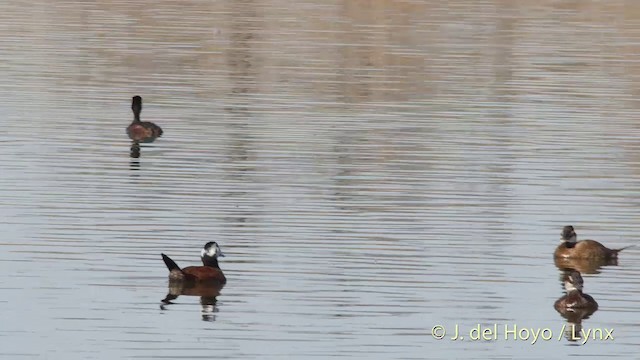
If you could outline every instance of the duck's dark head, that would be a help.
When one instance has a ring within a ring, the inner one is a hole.
[[[208,242],[204,247],[201,252],[201,257],[204,265],[209,266],[218,267],[218,263],[217,258],[226,256],[222,252],[219,246],[216,242]]]
[[[565,225],[561,233],[561,241],[564,242],[570,242],[575,243],[577,240],[577,235],[574,230],[574,227],[570,225],[566,226]]]
[[[132,109],[134,113],[134,114],[139,115],[142,109],[142,98],[139,96],[134,96],[132,99]]]

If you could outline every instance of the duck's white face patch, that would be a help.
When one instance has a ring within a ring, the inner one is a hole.
[[[217,257],[221,252],[219,247],[217,244],[213,246],[211,246],[207,249],[202,249],[201,254],[202,257],[206,256],[211,257]]]
[[[570,278],[566,279],[564,283],[565,288],[567,292],[573,291],[576,290],[581,290],[583,289],[583,285],[584,283],[582,278],[578,273],[574,273],[570,275]]]
[[[576,290],[580,290],[581,288],[581,287],[579,288],[571,282],[569,281],[565,281],[564,285],[567,292],[575,291]]]

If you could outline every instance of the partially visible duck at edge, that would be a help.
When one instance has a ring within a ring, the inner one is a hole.
[[[554,307],[559,310],[557,311],[575,309],[588,309],[593,311],[597,310],[598,305],[594,298],[587,294],[583,293],[583,279],[578,271],[572,270],[564,274],[563,280],[566,294],[555,302]]]
[[[218,257],[225,257],[221,251],[219,245],[215,242],[208,242],[201,251],[201,259],[204,266],[190,266],[181,269],[173,260],[164,254],[161,254],[164,262],[170,272],[169,277],[171,281],[185,281],[191,283],[197,283],[202,282],[222,284],[226,284],[226,278],[223,273],[218,264]]]
[[[561,235],[561,244],[555,249],[554,256],[557,258],[591,259],[615,259],[618,257],[618,253],[628,247],[617,249],[610,249],[598,242],[593,240],[585,240],[577,241],[577,236],[574,230],[573,226],[568,225],[563,228]]]
[[[142,110],[142,99],[139,95],[132,98],[132,110],[134,114],[134,119],[130,125],[126,129],[128,135],[132,140],[142,142],[151,142],[163,134],[163,130],[157,125],[151,122],[143,121],[140,120],[140,114]]]

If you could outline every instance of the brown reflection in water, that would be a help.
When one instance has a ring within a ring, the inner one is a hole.
[[[131,159],[138,159],[142,156],[142,151],[141,151],[143,146],[137,141],[132,141],[130,148],[130,152],[129,154]],[[137,161],[134,162],[138,163]]]
[[[137,171],[140,170],[140,163],[139,159],[141,155],[141,149],[140,144],[136,141],[132,141],[130,149],[130,157],[131,159],[129,163],[129,169],[133,171]],[[136,177],[140,175],[132,175],[136,173],[131,173],[133,174],[131,175]]]
[[[133,159],[137,159],[140,157],[141,153],[140,145],[139,142],[133,140],[130,149],[130,157]]]
[[[566,339],[571,342],[582,342],[585,335],[582,332],[582,321],[588,319],[591,315],[597,311],[598,307],[597,302],[590,295],[582,293],[582,283],[579,286],[578,294],[575,289],[572,292],[566,291],[566,294],[561,297],[554,302],[554,307],[561,316],[567,320],[567,325],[563,328]],[[571,272],[576,271],[573,269],[564,269],[560,274],[560,279],[565,290],[569,290],[567,289],[566,280]],[[589,299],[592,301],[585,301],[585,303],[577,307],[570,307],[566,306],[566,302],[570,303],[575,300],[576,297],[580,297],[584,299]]]
[[[215,321],[215,315],[218,311],[217,305],[217,297],[224,286],[224,284],[219,284],[199,283],[193,284],[180,281],[170,280],[168,293],[162,301],[162,305],[159,306],[163,310],[168,310],[168,305],[173,304],[172,300],[176,300],[180,296],[200,296],[200,303],[202,307],[202,321]]]
[[[129,154],[131,159],[129,163],[129,167],[131,171],[136,171],[140,170],[141,165],[140,160],[142,153],[142,149],[143,145],[139,144],[141,143],[137,141],[132,141]]]
[[[564,329],[565,338],[571,342],[582,342],[584,334],[582,332],[582,321],[587,319],[597,310],[591,309],[575,309],[555,308],[561,315],[561,316],[567,320],[567,325]]]
[[[239,0],[233,2],[230,13],[231,17],[229,21],[230,39],[230,46],[227,52],[226,62],[229,68],[229,80],[233,83],[231,91],[231,95],[238,94],[248,94],[257,92],[255,87],[258,82],[258,69],[253,65],[257,60],[253,48],[258,36],[257,32],[261,29],[259,17],[253,0]]]
[[[250,164],[255,161],[255,156],[251,156],[252,145],[249,127],[252,115],[250,107],[253,101],[249,96],[260,92],[257,84],[259,84],[260,58],[255,48],[260,36],[260,32],[263,27],[261,11],[255,10],[259,8],[254,0],[239,0],[230,3],[229,16],[226,21],[229,28],[229,48],[225,53],[225,60],[229,70],[227,81],[231,86],[227,93],[227,105],[225,109],[228,115],[225,125],[228,135],[228,140],[223,148],[226,156],[224,161],[230,165],[224,175],[225,180],[231,180],[237,185],[224,191],[220,196],[237,199],[240,203],[251,194],[245,190],[242,185],[254,181],[247,176],[256,171],[255,166]],[[234,227],[244,227],[251,212],[234,211],[233,214],[224,217],[224,221]]]
[[[64,75],[43,77],[41,88],[65,88],[69,85],[131,84],[131,80],[159,77],[165,86],[178,84],[207,97],[219,95],[220,86],[209,76],[221,68],[220,53],[227,50],[226,34],[234,32],[238,24],[244,24],[252,34],[260,34],[258,54],[268,66],[258,66],[259,78],[257,84],[264,92],[281,90],[270,81],[275,77],[285,78],[288,83],[312,82],[313,99],[332,101],[339,87],[346,101],[399,101],[419,97],[427,99],[450,94],[448,87],[464,85],[498,89],[513,71],[522,78],[540,50],[551,46],[558,47],[554,53],[581,60],[568,62],[565,71],[575,70],[583,62],[595,63],[591,73],[604,72],[628,94],[628,101],[635,107],[640,87],[639,66],[635,60],[639,45],[633,39],[640,35],[635,20],[640,12],[640,3],[627,1],[587,2],[562,2],[547,0],[533,2],[508,0],[446,2],[430,0],[421,1],[359,0],[320,2],[323,6],[298,6],[282,1],[239,0],[214,2],[142,2],[148,11],[141,12],[139,3],[114,2],[83,4],[49,9],[46,2],[16,5],[10,19],[25,13],[33,14],[36,21],[28,27],[19,21],[8,23],[3,34],[33,37],[37,49],[45,47],[47,40],[71,39],[78,47],[79,54],[60,51],[47,51],[46,62],[70,64],[74,71]],[[294,71],[284,75],[272,67],[284,65],[279,59],[282,53],[293,54],[287,62]],[[320,71],[310,72],[296,70],[309,63],[314,64],[321,59]],[[516,86],[510,81],[504,89],[529,94],[533,88]],[[482,71],[489,60],[505,71],[501,74]],[[32,36],[39,32],[57,35],[53,38]],[[583,43],[590,45],[573,50],[569,46]],[[26,51],[11,43],[12,52]],[[464,76],[464,80],[451,81],[451,76]],[[293,37],[302,39],[304,43],[292,42]],[[619,62],[624,60],[624,66],[610,66]],[[525,77],[534,86],[537,80]]]
[[[334,49],[340,54],[335,60],[339,65],[334,69],[338,74],[337,82],[341,86],[339,95],[345,103],[377,102],[384,101],[406,101],[416,97],[423,97],[436,94],[437,87],[431,86],[434,79],[429,72],[429,60],[423,55],[425,33],[418,33],[415,29],[423,27],[419,18],[414,14],[428,14],[430,6],[422,3],[400,3],[393,1],[385,1],[352,0],[342,2],[342,7],[339,15],[345,20],[338,25],[341,29],[335,40],[341,44]]]
[[[572,270],[576,270],[583,274],[599,274],[602,267],[607,266],[617,266],[618,262],[617,258],[609,259],[596,258],[594,259],[584,259],[562,258],[554,257],[554,261],[557,268],[562,271],[565,272]]]

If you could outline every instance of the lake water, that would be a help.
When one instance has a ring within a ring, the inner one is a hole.
[[[552,306],[564,292],[552,256],[563,225],[573,224],[580,238],[595,238],[613,248],[636,244],[640,226],[639,90],[640,86],[640,3],[625,1],[399,1],[325,0],[285,1],[234,0],[222,1],[7,2],[0,4],[0,231],[0,289],[0,357],[10,359],[283,359],[320,359],[338,357],[353,359],[498,358],[633,357],[638,349],[640,247],[623,251],[619,263],[584,274],[585,291],[597,300],[601,308],[581,323],[583,329],[613,330],[614,340],[568,341],[561,329],[569,323]],[[159,253],[166,253],[183,266],[198,264],[201,246],[214,239],[226,254],[220,263],[229,281],[220,293],[202,297],[181,295],[166,306],[167,272]],[[139,158],[132,158],[125,128],[132,119],[130,104],[133,94],[144,97],[143,119],[162,125],[164,136],[141,146]],[[503,331],[505,327],[547,329],[552,340],[517,339]],[[497,339],[474,341],[467,336],[476,327],[493,329],[498,328]],[[437,341],[431,333],[436,325],[446,326],[446,338]],[[451,341],[456,324],[465,340]]]

